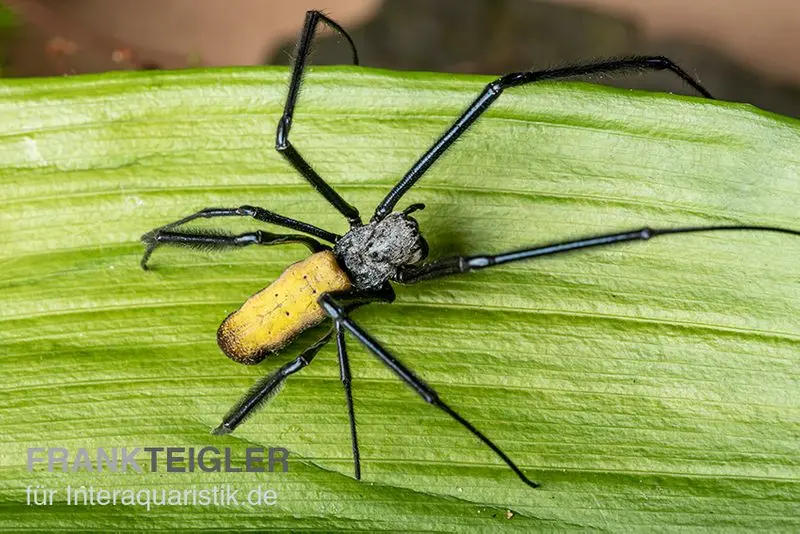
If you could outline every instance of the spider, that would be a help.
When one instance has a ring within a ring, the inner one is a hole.
[[[341,377],[347,403],[355,479],[361,479],[361,465],[351,387],[351,373],[344,333],[350,334],[429,404],[446,413],[487,446],[529,487],[538,487],[498,445],[441,399],[437,392],[349,316],[352,309],[374,302],[394,302],[392,283],[411,284],[539,257],[676,234],[725,231],[752,231],[777,232],[800,236],[800,231],[776,227],[739,225],[642,228],[498,253],[453,257],[426,262],[428,246],[412,213],[425,207],[415,203],[398,212],[395,206],[436,161],[483,114],[504,90],[540,81],[591,75],[662,69],[673,73],[706,98],[713,98],[706,89],[669,59],[659,56],[616,58],[593,63],[545,70],[509,73],[491,82],[386,195],[365,225],[358,210],[341,197],[306,161],[289,140],[295,107],[314,36],[321,23],[340,34],[349,44],[355,65],[359,59],[352,39],[340,25],[319,11],[308,11],[300,38],[284,109],[277,126],[276,149],[349,223],[351,229],[341,236],[300,220],[295,220],[257,206],[244,205],[237,208],[207,208],[142,235],[145,251],[141,261],[143,269],[155,248],[162,245],[223,249],[255,245],[303,244],[312,255],[288,267],[273,283],[255,294],[221,323],[216,336],[221,350],[236,363],[255,364],[291,343],[301,332],[330,318],[332,324],[328,332],[294,359],[258,382],[226,415],[213,434],[230,434],[250,415],[277,394],[287,378],[309,365],[323,346],[335,338]],[[276,234],[260,230],[236,235],[215,231],[180,232],[179,227],[193,220],[221,217],[246,217],[299,232],[292,234]]]

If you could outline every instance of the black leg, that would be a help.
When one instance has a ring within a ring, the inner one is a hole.
[[[311,52],[310,46],[319,24],[323,23],[346,38],[353,52],[353,58],[354,64],[358,64],[357,52],[353,41],[340,25],[323,14],[317,11],[307,11],[304,27],[298,45],[295,62],[293,66],[288,95],[283,114],[278,124],[276,138],[276,150],[336,209],[347,218],[351,225],[362,224],[358,210],[347,202],[330,186],[313,169],[293,146],[288,139],[292,123],[294,110],[302,82],[305,68]]]
[[[165,225],[150,232],[151,233],[161,230],[172,230],[189,222],[198,219],[205,219],[221,217],[250,217],[259,221],[287,228],[314,236],[333,244],[341,237],[310,224],[283,216],[257,206],[244,205],[237,208],[206,208],[179,220]]]
[[[305,245],[313,252],[317,252],[328,249],[312,238],[301,235],[273,234],[262,230],[235,235],[227,235],[220,231],[208,230],[204,232],[186,233],[175,232],[167,230],[156,229],[142,236],[142,240],[146,248],[140,263],[143,269],[148,270],[147,263],[154,250],[161,245],[181,246],[199,249],[221,249],[242,247],[252,245],[275,245],[291,243],[299,243]]]
[[[341,324],[335,321],[335,327],[341,380],[344,387],[348,410],[354,466],[355,479],[360,480],[361,476],[360,455],[358,443],[351,385],[352,380],[344,335]],[[394,302],[395,294],[390,284],[386,284],[374,291],[349,291],[333,293],[341,302],[345,303],[347,311],[351,311],[356,308],[374,302]]]
[[[536,71],[511,73],[501,77],[487,85],[484,90],[452,125],[412,167],[376,208],[372,220],[381,220],[392,211],[400,199],[424,174],[433,164],[489,107],[505,89],[540,81],[561,79],[600,74],[622,73],[649,70],[666,70],[674,73],[705,97],[712,98],[709,92],[688,74],[669,59],[659,56],[651,57],[618,58],[586,65],[581,65]]]
[[[338,328],[344,328],[349,332],[402,380],[421,396],[428,403],[442,410],[468,430],[488,447],[509,466],[520,479],[531,487],[535,488],[539,485],[527,478],[521,470],[502,450],[480,431],[441,400],[434,390],[392,355],[353,321],[347,314],[346,308],[336,301],[331,294],[325,294],[320,297],[320,304],[326,312],[334,321]]]
[[[333,334],[333,329],[321,339],[309,347],[294,360],[284,365],[274,373],[258,381],[238,403],[225,415],[222,422],[212,433],[218,435],[227,434],[233,431],[243,422],[258,409],[263,406],[278,393],[283,386],[286,378],[309,365],[322,347],[329,342]]]
[[[408,268],[401,272],[396,281],[402,283],[413,283],[423,280],[437,278],[486,268],[507,263],[583,249],[603,246],[630,241],[641,241],[664,235],[719,231],[753,231],[774,232],[800,236],[800,231],[774,227],[760,226],[717,226],[658,229],[644,228],[626,232],[606,234],[580,239],[513,251],[495,255],[458,256],[440,260],[419,266]]]
[[[354,476],[356,480],[360,480],[361,476],[360,455],[357,436],[356,424],[351,385],[352,379],[348,355],[347,354],[344,332],[338,322],[335,325],[338,358],[340,369],[340,377],[344,388],[347,405],[354,465]]]

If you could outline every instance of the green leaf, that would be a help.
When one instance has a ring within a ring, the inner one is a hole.
[[[204,207],[256,204],[337,232],[347,231],[345,221],[273,150],[274,132],[287,90],[287,70],[261,68],[136,73],[30,80],[3,80],[0,86],[0,322],[1,441],[0,530],[157,528],[170,531],[199,528],[413,530],[521,529],[746,528],[763,530],[800,529],[800,396],[797,389],[800,358],[800,240],[784,235],[729,233],[676,236],[548,258],[398,289],[398,302],[359,309],[356,319],[519,463],[543,487],[532,491],[472,436],[410,391],[353,340],[350,345],[365,480],[353,481],[345,402],[331,345],[268,406],[229,437],[210,436],[222,416],[257,379],[293,357],[314,332],[257,367],[238,366],[215,346],[218,322],[307,251],[297,245],[214,253],[159,248],[148,273],[140,270],[140,234]],[[491,252],[646,225],[751,224],[800,227],[800,123],[741,105],[575,84],[542,84],[507,92],[403,200],[428,205],[417,217],[436,257],[459,253]],[[338,68],[314,70],[305,80],[291,139],[317,170],[368,218],[377,202],[490,79]],[[26,470],[27,448],[199,447],[230,447],[240,466],[247,447],[287,447],[291,452],[289,473],[164,473],[68,473]],[[110,489],[184,489],[229,484],[243,494],[259,485],[277,492],[277,506],[78,506],[64,502],[66,485]],[[53,506],[28,506],[25,488],[38,485],[57,490]],[[218,222],[230,230],[265,227],[250,220]]]

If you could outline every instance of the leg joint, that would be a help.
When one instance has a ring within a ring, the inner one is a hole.
[[[344,315],[344,310],[328,293],[324,293],[319,297],[318,302],[328,316],[329,316],[336,322],[340,322]]]
[[[521,72],[513,72],[505,75],[491,83],[489,86],[490,91],[496,94],[500,94],[505,88],[512,87],[525,83],[527,73]]]
[[[260,208],[248,205],[242,205],[236,209],[237,214],[241,216],[245,216],[255,218],[258,212],[262,210]]]
[[[275,147],[277,151],[281,152],[287,149],[289,145],[288,137],[290,129],[291,119],[285,115],[281,117],[278,123],[276,134],[276,142]]]
[[[664,56],[652,56],[646,58],[646,63],[652,67],[650,68],[661,70],[674,68],[675,64],[670,59]]]

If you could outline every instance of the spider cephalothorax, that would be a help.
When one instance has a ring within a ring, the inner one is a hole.
[[[387,281],[396,279],[400,268],[417,264],[428,256],[428,246],[420,232],[418,222],[407,214],[411,211],[392,213],[384,218],[365,225],[355,226],[337,241],[334,252],[351,278],[353,285],[357,288],[363,290],[375,289],[381,286]]]

